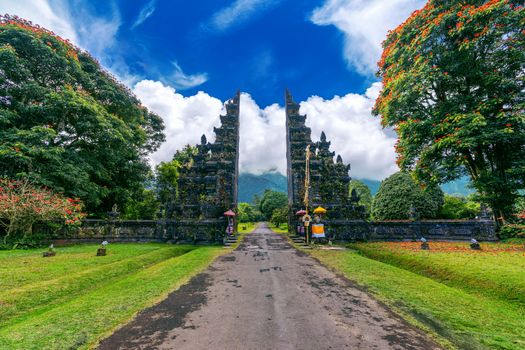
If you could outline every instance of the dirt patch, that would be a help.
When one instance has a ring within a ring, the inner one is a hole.
[[[236,257],[232,255],[229,255],[225,256],[221,258],[220,259],[220,260],[225,262],[234,261],[236,260]]]

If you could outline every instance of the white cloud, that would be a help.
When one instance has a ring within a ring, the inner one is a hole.
[[[177,62],[173,62],[174,70],[171,76],[171,83],[176,89],[182,90],[192,88],[200,85],[206,82],[208,79],[207,73],[199,73],[191,75],[185,73]]]
[[[260,108],[248,93],[241,94],[240,109],[240,171],[258,174],[271,170],[275,170],[286,175],[286,144],[285,113],[284,108],[277,104],[273,104],[264,108]]]
[[[415,10],[424,6],[426,0],[326,0],[322,6],[314,10],[310,20],[317,25],[333,25],[345,34],[344,51],[344,56],[348,64],[364,75],[374,74],[377,69],[377,63],[381,54],[381,43],[386,37],[388,30],[392,30],[400,24]]]
[[[142,8],[137,18],[131,27],[131,29],[133,29],[145,22],[155,11],[155,6],[156,0],[151,0]]]
[[[378,119],[371,116],[371,109],[381,87],[381,83],[375,83],[367,91],[365,95],[352,94],[327,100],[314,96],[301,103],[301,113],[308,114],[307,125],[311,127],[313,141],[317,141],[323,129],[332,143],[331,149],[342,155],[344,161],[352,165],[351,176],[359,178],[382,179],[398,170],[395,164],[394,144],[396,140],[395,135],[382,129]],[[157,81],[144,80],[135,85],[134,91],[144,105],[162,117],[166,125],[166,141],[151,158],[154,164],[171,159],[176,150],[181,149],[187,144],[199,144],[201,135],[205,134],[211,143],[214,139],[213,127],[220,126],[219,114],[224,113],[223,102],[203,92],[185,98],[174,89]],[[240,171],[258,174],[271,170],[286,174],[285,115],[284,108],[276,103],[261,109],[249,94],[242,92],[240,108]]]
[[[80,45],[80,40],[77,34],[74,26],[69,19],[69,8],[66,2],[60,1],[51,2],[46,0],[0,0],[1,14],[6,13],[12,15],[16,15],[48,29],[52,30],[57,34],[62,37],[69,40],[77,45]]]
[[[168,161],[172,159],[174,153],[178,150],[182,149],[186,144],[194,145],[200,142],[201,135],[205,134],[210,142],[214,140],[213,126],[220,126],[220,121],[219,116],[223,108],[222,102],[218,99],[210,96],[203,92],[198,92],[195,96],[185,97],[180,94],[173,88],[165,85],[158,81],[146,80],[142,80],[135,85],[133,91],[145,106],[163,118],[165,125],[166,142],[162,144],[158,151],[151,155],[152,163],[156,164],[162,161]]]
[[[342,156],[345,163],[351,163],[351,177],[381,180],[398,170],[395,161],[394,145],[396,141],[395,133],[382,129],[379,119],[371,115],[371,110],[381,88],[381,83],[375,83],[366,91],[365,95],[354,94],[350,93],[342,97],[336,96],[330,100],[325,100],[317,96],[313,96],[302,102],[300,112],[307,115],[306,123],[312,130],[312,137],[313,141],[319,140],[321,132],[325,131],[327,138],[331,142],[331,149]]]
[[[255,15],[260,13],[265,10],[275,6],[281,2],[281,0],[236,0],[228,6],[216,12],[205,26],[218,31],[224,31],[234,26],[245,22]]]
[[[69,2],[62,0],[0,0],[0,6],[3,12],[21,17],[52,31],[82,48],[97,56],[106,54],[106,50],[113,47],[116,43],[115,38],[121,23],[120,19],[120,15],[114,3],[110,2],[107,4],[110,7],[109,16],[105,17],[95,16],[88,8],[77,3],[73,7]]]

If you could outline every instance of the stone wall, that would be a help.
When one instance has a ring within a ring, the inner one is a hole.
[[[76,243],[89,243],[87,242],[99,243],[105,240],[112,242],[166,242],[190,244],[199,244],[222,243],[224,232],[226,225],[226,219],[222,218],[221,219],[196,221],[190,220],[185,221],[163,220],[108,220],[88,219],[83,221],[81,227],[69,228],[64,228],[56,232],[47,225],[36,225],[35,232],[47,233],[48,237],[53,237],[52,241],[57,244]]]
[[[454,241],[469,240],[472,238],[482,241],[493,241],[497,240],[495,222],[490,220],[467,220],[463,221],[445,220],[403,221],[385,221],[369,222],[362,220],[332,220],[325,223],[328,238],[337,241],[367,240],[372,241],[392,241],[415,240],[424,237],[429,240],[449,240]]]

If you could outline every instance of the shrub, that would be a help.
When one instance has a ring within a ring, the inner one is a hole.
[[[507,225],[502,226],[499,231],[498,236],[500,239],[517,238],[525,238],[525,225],[515,224],[505,224]]]
[[[10,242],[31,242],[38,241],[43,237],[37,237],[33,232],[33,225],[37,222],[45,221],[60,220],[67,225],[74,225],[80,222],[84,214],[81,212],[82,204],[79,199],[67,198],[48,189],[35,186],[27,180],[14,180],[6,178],[0,178],[0,224],[5,227],[6,233],[3,240],[4,245]]]
[[[399,172],[392,175],[383,181],[373,201],[372,213],[374,220],[395,220],[408,219],[410,210],[412,205],[421,218],[432,218],[436,217],[443,203],[443,191],[438,187],[429,187],[424,190],[417,185],[408,173],[404,172]]]

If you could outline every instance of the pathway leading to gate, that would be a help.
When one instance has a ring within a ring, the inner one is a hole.
[[[99,349],[204,349],[208,350],[265,349],[440,349],[426,335],[410,326],[367,294],[344,279],[337,276],[315,260],[292,247],[284,237],[273,232],[263,223],[254,232],[246,236],[238,249],[220,258],[204,272],[196,276],[186,285],[171,294],[161,303],[143,311],[130,323],[102,342]]]

